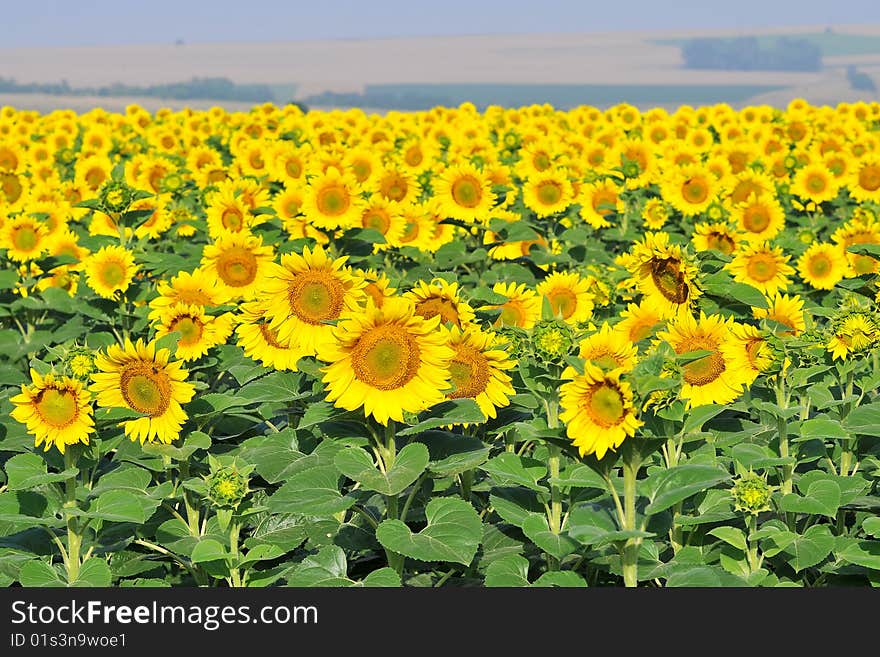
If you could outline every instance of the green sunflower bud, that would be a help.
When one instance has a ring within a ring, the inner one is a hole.
[[[535,354],[546,360],[561,362],[565,356],[573,353],[576,343],[574,330],[562,320],[543,320],[536,323],[531,332],[531,345]]]
[[[731,493],[734,499],[734,506],[735,510],[754,515],[771,509],[770,503],[773,487],[769,486],[764,478],[750,471],[735,482],[731,489]]]
[[[98,198],[102,208],[109,213],[120,213],[126,210],[134,199],[133,190],[123,180],[112,180],[105,183],[100,190]]]
[[[95,371],[94,358],[94,353],[86,347],[77,347],[70,348],[64,359],[64,364],[74,377],[87,381],[91,373]]]
[[[240,468],[234,464],[221,466],[213,470],[205,480],[208,498],[213,506],[223,509],[236,509],[250,492],[248,483],[251,467]]]

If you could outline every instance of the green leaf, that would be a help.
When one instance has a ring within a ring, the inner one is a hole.
[[[298,513],[313,516],[330,516],[351,507],[355,502],[355,498],[348,496],[343,497],[339,490],[339,474],[334,466],[318,466],[293,474],[266,502],[271,513]]]
[[[541,506],[533,492],[519,488],[504,488],[490,494],[490,501],[497,514],[505,521],[520,528],[530,513],[541,512]]]
[[[344,411],[327,402],[321,401],[309,404],[304,413],[297,426],[300,429],[308,428],[319,424],[344,413]]]
[[[729,472],[713,466],[694,464],[685,464],[661,471],[657,475],[657,483],[651,503],[645,509],[646,514],[654,514],[664,510],[676,504],[701,491],[711,488],[721,482],[730,479]]]
[[[339,546],[332,545],[321,548],[316,554],[307,557],[299,564],[287,578],[289,587],[345,587],[353,585],[353,581],[347,577],[347,561],[343,550]]]
[[[703,424],[718,415],[726,409],[726,405],[708,404],[695,407],[689,411],[686,417],[682,432],[685,434],[701,430]]]
[[[839,537],[835,543],[834,552],[837,558],[867,568],[875,570],[880,570],[880,541],[866,540],[859,540],[846,537]]]
[[[767,302],[761,291],[754,287],[734,280],[724,273],[707,277],[704,282],[704,290],[706,294],[725,299],[730,299],[749,306],[759,308],[768,308]]]
[[[430,416],[426,419],[413,426],[401,430],[396,433],[401,436],[406,436],[420,433],[424,431],[448,425],[465,423],[478,424],[485,422],[486,418],[474,400],[469,398],[463,398],[443,402],[429,409]]]
[[[787,562],[798,572],[815,565],[824,560],[831,552],[834,546],[835,539],[827,525],[815,525],[808,528],[802,536],[796,535],[783,551],[792,557]]]
[[[0,270],[0,290],[5,290],[12,289],[19,282],[19,277],[18,272],[14,269],[10,268],[6,269]]]
[[[568,536],[566,531],[555,535],[550,529],[546,515],[538,514],[530,514],[525,520],[522,525],[523,532],[537,547],[560,560],[577,549],[578,544]]]
[[[252,549],[259,545],[272,545],[281,548],[285,553],[298,548],[306,538],[305,518],[297,514],[279,514],[277,515],[268,515],[261,520],[250,536],[245,541],[245,545],[248,549]]]
[[[363,449],[355,447],[347,448],[339,451],[334,458],[336,469],[347,477],[361,484],[364,488],[386,495],[397,495],[417,480],[428,465],[429,455],[427,447],[420,443],[411,443],[402,448],[395,458],[393,465],[386,473],[381,472],[373,463],[372,457]]]
[[[360,583],[366,587],[387,587],[389,588],[401,586],[401,581],[399,575],[391,568],[387,567],[383,567],[368,574]]]
[[[228,555],[226,548],[219,541],[209,538],[203,538],[194,547],[190,558],[193,563],[202,563],[226,559]]]
[[[420,438],[428,447],[431,458],[429,469],[432,473],[442,476],[453,476],[477,467],[485,462],[489,457],[491,449],[478,439],[447,432],[429,431],[423,433]]]
[[[453,498],[433,498],[425,508],[427,526],[418,533],[414,533],[400,520],[385,520],[379,525],[375,536],[384,547],[394,552],[422,561],[445,561],[468,565],[474,557],[482,535],[482,528],[480,517],[469,503]]]
[[[510,452],[504,452],[484,463],[480,468],[492,476],[494,480],[503,486],[514,484],[523,486],[539,492],[547,492],[547,488],[537,482],[547,474],[546,465],[542,462],[532,458],[520,456]]]
[[[669,575],[666,582],[666,587],[742,587],[747,585],[746,581],[716,566],[687,564],[674,569]]]
[[[486,587],[526,587],[531,586],[528,577],[529,564],[528,560],[517,554],[505,556],[491,563],[487,568],[484,583]]]
[[[543,573],[532,585],[534,587],[555,587],[582,588],[587,586],[586,581],[580,576],[572,571],[552,571]]]
[[[109,587],[112,582],[112,574],[109,566],[104,559],[93,556],[85,560],[80,567],[80,571],[77,577],[70,585],[76,587]]]
[[[823,440],[830,439],[844,439],[849,437],[849,433],[846,431],[838,420],[825,417],[808,419],[800,424],[800,437],[807,439],[818,438]]]
[[[860,434],[874,436],[880,436],[880,402],[876,402],[866,405],[860,406],[852,410],[843,422],[843,426],[850,432]]]
[[[866,517],[862,524],[862,529],[869,535],[877,537],[880,537],[880,517]]]
[[[129,522],[142,525],[153,512],[147,513],[149,509],[155,510],[160,502],[146,497],[142,494],[138,495],[128,490],[108,490],[100,495],[94,505],[94,509],[89,511],[88,517],[96,518],[112,522]]]
[[[618,529],[617,524],[608,509],[597,504],[583,503],[574,507],[570,513],[568,523],[568,533],[574,539],[586,545],[590,545],[602,541],[605,537]]]
[[[56,474],[47,472],[47,465],[41,456],[33,453],[23,453],[12,457],[6,462],[5,467],[7,478],[7,490],[21,490],[30,489],[42,484],[66,480],[77,474],[78,470],[74,468]]]
[[[254,402],[280,401],[287,403],[302,398],[308,394],[300,392],[300,386],[302,379],[302,374],[298,372],[276,371],[265,376],[251,381],[241,387],[236,393],[238,397]]]
[[[710,530],[708,534],[716,537],[728,544],[744,552],[748,551],[748,546],[744,532],[738,528],[727,526],[721,526]]]
[[[23,587],[59,587],[66,586],[66,581],[62,578],[61,571],[42,560],[39,559],[30,561],[21,566],[18,576],[19,581]]]
[[[273,560],[285,554],[285,550],[275,545],[263,544],[259,544],[248,550],[246,554],[239,561],[239,566],[241,567],[261,561]]]
[[[819,514],[834,518],[840,505],[841,492],[837,482],[826,480],[821,480],[811,483],[804,497],[794,494],[783,495],[779,503],[779,509],[783,511],[810,514]]]
[[[607,485],[601,475],[592,468],[586,465],[578,464],[563,471],[558,478],[550,478],[549,483],[565,488],[585,488],[605,490]]]

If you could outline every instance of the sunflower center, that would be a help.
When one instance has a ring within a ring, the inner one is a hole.
[[[170,326],[170,332],[178,331],[182,334],[177,344],[184,346],[191,346],[199,342],[204,332],[204,323],[198,318],[187,315],[175,319]]]
[[[37,232],[33,226],[26,225],[22,225],[12,232],[12,242],[16,249],[20,251],[29,252],[33,250],[38,246],[39,240]]]
[[[350,206],[351,202],[348,192],[343,187],[334,185],[323,189],[317,194],[316,203],[319,213],[330,216],[336,216],[344,214]]]
[[[127,404],[136,411],[153,417],[162,416],[169,406],[171,399],[171,384],[167,374],[153,366],[143,363],[135,363],[126,368],[121,374],[120,385],[122,395]]]
[[[75,394],[70,390],[61,390],[53,388],[47,388],[39,393],[35,400],[35,407],[43,421],[55,428],[59,429],[69,425],[76,420],[79,414],[79,408]]]
[[[704,341],[699,341],[695,343],[686,345],[679,353],[685,353],[692,351],[712,350],[712,353],[704,357],[686,364],[683,369],[684,380],[691,385],[700,386],[709,384],[717,379],[725,370],[725,363],[714,342]]]
[[[406,223],[402,236],[399,238],[399,242],[406,243],[413,241],[418,237],[420,230],[419,222],[414,220]]]
[[[859,171],[858,182],[860,187],[868,191],[875,191],[880,189],[880,166],[876,165],[867,165]]]
[[[615,211],[618,200],[618,195],[614,192],[607,191],[605,192],[599,192],[594,195],[592,199],[592,206],[595,211],[603,217]]]
[[[97,272],[102,283],[108,287],[116,287],[120,286],[125,282],[126,274],[126,269],[122,262],[114,261],[108,261],[101,264]]]
[[[302,173],[302,167],[300,163],[296,160],[288,160],[285,164],[285,173],[292,178],[299,178]]]
[[[260,322],[259,327],[260,331],[266,343],[272,347],[279,349],[288,349],[288,347],[278,341],[278,335],[276,331],[270,328],[269,324],[265,322]]]
[[[102,169],[96,168],[91,168],[84,177],[88,185],[93,191],[98,189],[102,185],[106,178],[106,174]]]
[[[231,247],[220,255],[217,260],[216,267],[219,276],[226,285],[232,287],[243,287],[253,283],[257,274],[258,264],[255,255],[243,247]]]
[[[233,232],[240,232],[244,226],[244,221],[242,213],[236,208],[228,208],[221,214],[221,222],[224,227],[225,228]]]
[[[651,277],[658,291],[669,301],[676,304],[682,304],[687,301],[689,294],[689,289],[680,270],[681,262],[673,257],[659,260],[651,260]]]
[[[423,154],[418,146],[413,146],[406,151],[405,160],[408,165],[412,166],[416,166],[420,164],[423,160]]]
[[[814,174],[809,176],[806,181],[806,186],[809,191],[813,193],[820,193],[826,190],[827,182],[823,176]]]
[[[385,178],[382,182],[380,188],[382,194],[387,198],[394,201],[402,201],[406,196],[408,187],[406,181],[399,176],[394,175]]]
[[[185,289],[176,291],[176,301],[190,305],[194,305],[207,306],[212,305],[212,300],[206,293],[199,289]]]
[[[461,345],[456,348],[457,352],[450,363],[449,370],[454,387],[453,391],[447,394],[449,399],[468,398],[475,398],[486,390],[489,379],[489,372],[488,363],[485,357],[477,348]]]
[[[441,317],[441,321],[443,324],[450,322],[460,327],[459,315],[454,302],[448,299],[436,297],[432,297],[416,303],[414,313],[426,319],[430,319],[438,315]]]
[[[816,254],[808,261],[808,267],[810,274],[814,277],[822,278],[828,275],[831,271],[833,266],[831,260],[827,255],[821,254]]]
[[[358,182],[363,182],[370,176],[371,170],[370,164],[364,160],[357,160],[351,165],[351,169],[355,177]]]
[[[768,211],[762,206],[751,206],[743,213],[743,224],[747,231],[754,233],[760,233],[767,229],[770,223],[770,217]]]
[[[478,180],[472,176],[468,175],[458,179],[452,184],[451,193],[454,200],[458,205],[470,208],[476,207],[480,202],[482,195],[480,185]]]
[[[590,389],[588,400],[585,408],[592,422],[602,427],[610,427],[620,424],[625,414],[625,406],[623,396],[618,388],[607,383],[600,383]]]
[[[682,197],[688,202],[694,204],[699,204],[704,202],[708,198],[709,192],[708,187],[702,178],[690,178],[682,185]]]
[[[365,228],[373,228],[385,235],[390,227],[390,218],[386,213],[379,211],[368,211],[363,218],[362,223]]]
[[[614,369],[622,365],[612,353],[606,349],[597,350],[586,356],[586,360],[588,360],[603,370],[609,370]]]
[[[749,259],[746,269],[750,278],[761,283],[771,280],[776,276],[778,269],[777,264],[774,258],[768,254],[758,254]]]
[[[728,235],[721,233],[710,233],[707,237],[707,244],[710,249],[715,249],[725,254],[729,254],[733,252],[736,246],[734,240]]]
[[[0,174],[0,187],[9,203],[15,203],[21,196],[23,191],[23,187],[16,174]]]
[[[573,315],[577,308],[577,296],[572,290],[565,288],[554,288],[547,293],[547,297],[555,314],[561,315],[563,319],[567,319]]]
[[[519,302],[511,300],[501,306],[501,311],[498,318],[497,323],[506,325],[522,327],[525,322],[525,315],[524,310]]]
[[[761,371],[769,358],[768,349],[764,340],[760,338],[755,338],[750,340],[746,343],[745,348],[747,354],[751,365]]]
[[[288,299],[291,310],[301,321],[314,325],[320,325],[325,321],[338,318],[343,307],[344,291],[343,285],[329,273],[316,270],[298,275],[289,285]]]
[[[562,188],[559,183],[550,181],[542,184],[538,187],[537,194],[538,199],[541,204],[549,206],[557,204],[561,201],[563,194]]]
[[[360,337],[352,350],[351,359],[354,375],[361,382],[381,390],[393,390],[403,387],[417,375],[420,362],[420,351],[413,337],[400,326],[387,325],[374,328]]]
[[[284,206],[284,210],[288,217],[294,217],[298,215],[300,211],[300,204],[297,200],[293,199],[286,202]]]

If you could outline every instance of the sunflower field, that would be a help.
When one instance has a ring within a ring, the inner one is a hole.
[[[0,582],[3,586],[292,587],[872,586],[880,584],[880,295],[880,102],[817,107],[796,99],[787,108],[714,106],[642,110],[627,104],[601,109],[439,107],[422,113],[304,112],[297,106],[260,105],[247,112],[127,109],[126,113],[0,110]]]

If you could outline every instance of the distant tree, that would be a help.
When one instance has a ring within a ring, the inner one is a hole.
[[[682,54],[686,68],[697,69],[738,70],[748,71],[761,70],[814,71],[822,69],[822,52],[820,47],[806,39],[780,38],[771,45],[763,47],[756,37],[739,37],[734,39],[711,38],[692,39],[685,42],[682,47]]]
[[[850,65],[847,69],[847,79],[852,89],[857,90],[861,90],[875,92],[877,91],[876,85],[871,77],[865,73],[857,70],[856,66]]]

